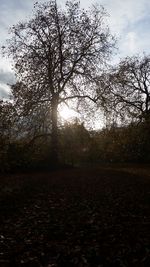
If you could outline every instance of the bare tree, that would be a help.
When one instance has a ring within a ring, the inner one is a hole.
[[[111,110],[120,115],[124,118],[128,118],[129,120],[140,121],[150,120],[150,56],[137,57],[139,56],[135,56],[130,58],[128,57],[122,60],[117,67],[113,69],[112,73],[107,76],[107,87],[108,101],[111,107]]]
[[[96,92],[93,86],[94,81],[111,54],[115,42],[113,37],[110,33],[109,28],[103,23],[106,16],[105,10],[100,5],[99,7],[93,6],[87,11],[80,8],[79,2],[73,1],[66,2],[65,9],[58,7],[56,1],[52,0],[41,5],[36,3],[34,7],[33,18],[26,22],[21,22],[11,28],[12,38],[8,39],[8,44],[4,50],[9,56],[13,57],[14,67],[20,86],[14,86],[12,92],[17,105],[21,107],[24,114],[31,114],[36,107],[36,109],[46,103],[51,112],[51,126],[52,152],[54,161],[57,162],[58,158],[58,104],[74,98],[82,100],[86,98],[95,101],[96,97]]]

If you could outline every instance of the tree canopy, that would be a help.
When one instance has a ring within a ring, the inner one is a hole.
[[[8,39],[8,44],[4,50],[7,54],[13,58],[15,71],[17,79],[17,84],[12,87],[12,92],[14,100],[21,114],[25,116],[32,114],[43,105],[46,105],[50,111],[51,121],[51,132],[53,148],[52,149],[53,156],[56,160],[57,156],[58,136],[57,138],[58,105],[74,98],[82,100],[86,98],[94,102],[97,97],[96,91],[93,86],[97,77],[104,67],[112,52],[115,42],[113,37],[110,33],[109,29],[105,24],[106,13],[103,7],[94,5],[88,10],[81,9],[78,1],[67,1],[64,10],[57,5],[56,1],[52,0],[43,4],[35,4],[32,18],[28,21],[19,23],[11,28],[12,38]]]

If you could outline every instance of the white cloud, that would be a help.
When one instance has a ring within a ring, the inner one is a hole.
[[[120,51],[121,54],[127,56],[125,55],[131,56],[135,54],[142,54],[144,52],[148,54],[150,53],[149,48],[150,38],[149,34],[148,36],[144,36],[148,34],[147,33],[143,34],[144,33],[138,34],[138,32],[130,31],[132,32],[127,32],[127,33],[124,38],[124,39],[121,40],[121,44]]]
[[[144,17],[149,15],[150,7],[150,2],[146,0],[102,0],[102,3],[106,8],[110,14],[110,20],[109,18],[110,25],[112,29],[115,33],[120,34],[126,27],[130,27],[132,25],[131,24],[135,23],[140,20]]]
[[[0,82],[5,83],[12,84],[14,82],[15,78],[13,72],[0,70]]]
[[[137,53],[141,53],[145,52],[148,54],[150,50],[149,45],[150,38],[149,33],[150,15],[150,1],[144,0],[102,0],[102,4],[106,9],[110,15],[108,19],[108,23],[110,27],[112,33],[116,35],[118,40],[118,45],[119,49],[118,54],[118,59],[117,57],[112,61],[117,63],[120,57],[131,56]],[[144,25],[145,21],[147,21],[147,26]]]
[[[123,44],[122,45],[122,49],[121,49],[124,54],[127,52],[127,53],[129,56],[133,54],[138,52],[139,48],[138,47],[138,38],[135,32],[128,32],[126,36]]]
[[[6,100],[9,99],[10,91],[10,87],[4,83],[1,83],[0,81],[0,99]]]

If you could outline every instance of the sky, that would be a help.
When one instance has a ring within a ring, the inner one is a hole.
[[[115,34],[118,40],[117,44],[118,48],[117,56],[115,58],[116,61],[123,57],[127,56],[131,56],[136,54],[143,53],[150,54],[150,1],[146,0],[84,0],[80,0],[81,6],[87,8],[92,4],[97,3],[103,5],[109,15],[107,22],[111,30],[111,34]],[[35,1],[33,0],[0,0],[0,46],[4,45],[5,40],[9,37],[8,31],[10,26],[14,25],[19,21],[28,18],[32,13],[33,5]],[[0,56],[0,98],[7,98],[9,89],[8,84],[14,83],[14,74],[12,70],[11,64],[9,60]],[[58,4],[64,4],[66,0],[57,0]],[[40,0],[37,2],[45,2],[45,0]]]

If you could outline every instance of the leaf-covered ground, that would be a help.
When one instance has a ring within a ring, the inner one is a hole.
[[[1,187],[0,192],[0,267],[14,266],[49,267],[72,267],[76,266],[81,267],[123,267],[130,266],[143,267],[150,266],[150,216],[149,212],[150,196],[150,178],[147,176],[136,175],[114,170],[100,169],[89,169],[74,169],[44,173],[8,175],[1,175],[0,180]]]

